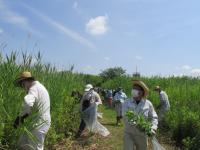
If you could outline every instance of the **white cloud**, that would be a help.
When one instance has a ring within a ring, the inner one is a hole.
[[[184,65],[180,68],[183,70],[187,70],[187,71],[191,69],[191,66],[187,65]]]
[[[86,24],[86,31],[92,35],[101,35],[105,34],[108,30],[107,21],[108,23],[108,16],[106,15],[104,16],[99,16],[95,18],[91,18]]]
[[[140,56],[139,56],[134,57],[138,60],[141,60],[144,59]]]
[[[73,4],[73,8],[76,9],[78,8],[78,2],[76,0]]]
[[[200,76],[200,69],[198,68],[194,69],[191,70],[191,75],[196,77]]]
[[[110,57],[104,57],[104,60],[109,61],[110,61]]]
[[[84,45],[92,49],[96,48],[95,47],[94,44],[84,37],[83,37],[78,33],[77,32],[72,30],[65,26],[61,23],[54,20],[47,16],[35,9],[31,7],[24,4],[23,5],[23,6],[30,10],[33,13],[39,17],[49,25],[53,27],[56,31],[60,31],[59,32],[64,34],[69,37],[83,45]]]
[[[16,12],[10,9],[3,0],[0,0],[0,19],[6,22],[17,26],[24,30],[25,30],[41,37],[43,37],[43,35],[39,32],[32,28],[28,20],[29,19],[25,17],[21,15],[20,15]]]

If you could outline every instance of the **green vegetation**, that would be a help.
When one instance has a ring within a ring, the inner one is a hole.
[[[104,79],[104,81],[109,79],[113,79],[117,77],[124,76],[126,72],[127,71],[120,67],[115,67],[113,68],[109,68],[102,71],[102,72],[98,75]]]
[[[148,136],[150,137],[154,135],[152,134],[151,129],[151,122],[144,118],[144,116],[140,115],[139,115],[135,113],[131,110],[130,110],[126,112],[125,115],[127,117],[128,121],[131,125],[136,126],[139,130],[143,132]]]
[[[40,52],[35,58],[33,63],[33,57],[25,53],[21,55],[14,53],[9,54],[11,55],[3,57],[0,53],[0,149],[15,149],[17,139],[21,133],[28,132],[28,119],[27,124],[21,125],[16,131],[13,127],[13,122],[20,111],[22,102],[25,92],[19,88],[16,88],[13,83],[19,73],[25,70],[30,70],[37,79],[46,86],[50,94],[51,100],[51,105],[52,125],[46,140],[46,149],[52,149],[55,144],[62,139],[72,137],[77,129],[79,124],[79,105],[76,100],[70,97],[71,91],[75,89],[83,92],[84,84],[90,83],[96,86],[109,89],[114,89],[119,86],[123,87],[126,93],[130,96],[131,90],[131,82],[133,78],[126,75],[120,76],[116,76],[108,80],[99,76],[86,75],[79,73],[72,73],[73,69],[69,69],[69,71],[57,71],[56,68],[48,64],[43,64],[42,62]],[[171,110],[165,119],[165,124],[164,129],[159,131],[160,135],[167,131],[167,136],[173,138],[179,146],[193,150],[200,148],[200,122],[199,124],[200,116],[200,112],[199,108],[200,104],[200,81],[198,78],[180,77],[171,77],[167,78],[155,77],[142,77],[141,79],[148,85],[151,91],[148,99],[151,100],[155,107],[155,109],[159,102],[158,95],[152,91],[155,85],[159,84],[168,94],[171,105]],[[113,127],[109,130],[115,130]],[[22,62],[18,62],[21,58]],[[111,114],[103,114],[107,116]]]
[[[161,135],[167,132],[167,136],[172,138],[176,143],[180,147],[189,149],[193,150],[195,149],[199,149],[200,145],[200,135],[200,125],[199,121],[200,117],[200,112],[199,108],[200,104],[200,93],[199,95],[200,87],[200,81],[198,78],[184,77],[171,77],[167,78],[155,77],[141,77],[140,79],[145,82],[150,89],[151,90],[148,99],[153,102],[154,107],[158,106],[159,102],[159,98],[157,94],[153,90],[155,85],[159,85],[167,92],[171,106],[171,110],[170,111],[165,118],[164,129],[159,131]],[[120,86],[124,88],[126,93],[130,96],[131,92],[131,88],[132,84],[131,83],[133,79],[127,76],[125,77],[118,77],[112,80],[110,80],[102,84],[102,87],[109,88],[107,87],[112,87]]]

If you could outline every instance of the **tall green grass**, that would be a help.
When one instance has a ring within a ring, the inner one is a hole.
[[[20,54],[13,51],[9,56],[0,54],[0,149],[15,149],[17,139],[22,133],[27,131],[26,124],[24,126],[20,126],[17,130],[13,128],[13,123],[16,117],[19,113],[25,92],[21,89],[14,86],[13,82],[22,71],[28,70],[48,89],[51,100],[51,108],[52,124],[47,136],[45,146],[48,149],[53,149],[53,145],[62,138],[73,136],[79,125],[79,105],[76,100],[70,97],[71,91],[75,89],[81,91],[86,83],[91,83],[94,85],[109,89],[115,89],[120,86],[124,88],[126,94],[130,96],[132,86],[131,82],[133,78],[128,76],[118,77],[112,80],[104,81],[98,76],[90,75],[86,75],[78,73],[72,73],[73,69],[69,69],[69,71],[59,71],[54,67],[49,64],[43,64],[40,52],[35,56],[24,53]],[[200,117],[200,112],[199,108],[200,104],[200,81],[198,78],[180,77],[168,77],[170,78],[152,77],[147,78],[143,77],[141,79],[148,85],[151,91],[148,98],[153,102],[154,106],[159,105],[159,96],[153,91],[154,85],[160,85],[168,94],[171,105],[171,109],[166,118],[166,128],[169,136],[175,140],[177,144],[189,149],[195,149],[200,147],[200,125],[199,121]]]
[[[57,71],[55,67],[51,67],[51,65],[47,64],[42,64],[41,55],[39,52],[37,56],[33,57],[25,53],[20,54],[13,51],[9,56],[1,57],[0,62],[0,147],[7,149],[15,149],[16,143],[18,138],[25,130],[24,126],[20,126],[17,130],[13,128],[13,124],[16,117],[20,112],[23,99],[25,92],[21,89],[14,86],[14,81],[18,76],[21,72],[26,70],[31,71],[34,76],[48,89],[50,95],[51,101],[51,111],[52,123],[51,128],[47,136],[46,144],[47,149],[52,149],[52,146],[60,139],[71,136],[78,127],[79,117],[79,110],[78,106],[77,101],[70,97],[72,90],[76,89],[82,91],[84,86],[89,80],[85,75],[81,74],[73,74],[72,71]],[[22,60],[20,64],[18,57]]]
[[[199,123],[200,117],[200,108],[199,110],[200,104],[200,81],[198,78],[186,77],[172,77],[167,78],[155,77],[144,77],[138,78],[145,82],[150,89],[150,93],[148,97],[149,100],[152,101],[155,107],[159,105],[159,98],[158,94],[153,91],[154,87],[157,85],[159,85],[167,92],[171,106],[171,109],[167,115],[165,119],[165,130],[163,131],[161,129],[161,137],[163,132],[168,132],[168,136],[175,140],[177,145],[183,148],[194,150],[195,149],[199,149],[200,145],[200,121]],[[102,84],[102,87],[107,88],[111,87],[115,88],[119,86],[123,87],[126,93],[130,96],[131,92],[132,83],[133,77],[119,77],[112,80],[108,81]]]

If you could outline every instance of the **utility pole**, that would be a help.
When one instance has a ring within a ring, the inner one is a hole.
[[[137,72],[133,73],[133,77],[140,77],[140,73],[138,71],[137,64],[136,67],[136,71]]]

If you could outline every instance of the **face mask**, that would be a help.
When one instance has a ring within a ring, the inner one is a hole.
[[[133,97],[138,97],[139,95],[139,91],[135,89],[132,89],[131,93]]]

